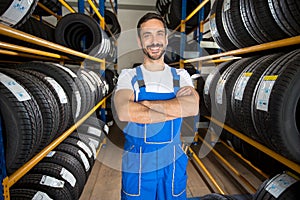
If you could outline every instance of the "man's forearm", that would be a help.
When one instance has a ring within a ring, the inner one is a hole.
[[[163,113],[167,116],[176,118],[180,117],[184,117],[193,116],[197,115],[199,110],[199,99],[198,95],[195,90],[191,90],[191,94],[189,95],[179,96],[175,98],[168,100],[147,101],[142,101],[141,103],[146,106],[153,110],[158,112]]]
[[[137,102],[129,101],[128,109],[128,121],[139,123],[147,124],[152,123],[162,122],[170,120],[176,118],[158,110],[155,110],[150,108],[146,106],[141,103]]]

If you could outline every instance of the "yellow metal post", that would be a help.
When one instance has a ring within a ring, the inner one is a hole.
[[[300,174],[300,165],[292,161],[277,153],[261,144],[252,139],[237,131],[226,125],[211,117],[208,117],[206,116],[207,119],[219,126],[222,127],[234,135],[253,146],[263,152],[272,157],[283,164],[296,172]]]
[[[43,39],[32,35],[1,24],[0,25],[0,34],[17,39],[34,44],[46,47],[62,52],[71,54],[79,57],[84,58],[98,62],[102,63],[106,61],[102,60],[104,59],[100,59],[71,49]]]
[[[72,13],[76,13],[76,12],[66,1],[62,0],[58,0],[60,3]]]

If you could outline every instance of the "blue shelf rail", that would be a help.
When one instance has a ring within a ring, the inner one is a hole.
[[[103,99],[83,117],[72,126],[59,137],[46,147],[29,161],[26,163],[19,169],[9,176],[7,176],[6,170],[5,157],[3,135],[2,123],[0,115],[0,178],[1,182],[0,191],[2,195],[0,195],[0,200],[9,200],[10,198],[9,190],[11,186],[21,178],[33,167],[41,160],[52,150],[62,142],[66,138],[89,117],[97,110],[102,107],[105,108],[104,106],[105,102],[108,97],[106,97]],[[41,46],[44,46],[46,42],[43,40],[39,42],[36,42],[36,37],[28,38],[28,34],[22,33],[21,36],[15,33],[14,29],[0,24],[1,34],[9,36],[13,38],[24,40],[25,37],[28,43],[36,43]],[[58,50],[63,52],[63,50],[69,53],[98,62],[101,64],[101,70],[105,71],[105,60],[90,56],[80,52],[75,51],[59,45],[51,43],[50,48]],[[99,0],[99,12],[92,0],[88,0],[88,1],[95,12],[99,14],[100,11],[100,25],[103,30],[105,26],[104,15],[104,10],[105,0]],[[76,12],[68,3],[63,0],[59,0],[62,4],[65,7],[72,13]],[[78,6],[79,12],[84,12],[84,0],[78,0]]]
[[[5,155],[4,152],[4,144],[3,137],[2,132],[3,134],[2,127],[2,120],[0,115],[0,169],[1,167],[0,172],[0,179],[2,184],[4,178],[7,176],[6,173]],[[1,183],[0,190],[1,194],[3,194],[4,193],[3,186]],[[0,200],[3,200],[4,198],[4,196],[2,195],[0,195]]]

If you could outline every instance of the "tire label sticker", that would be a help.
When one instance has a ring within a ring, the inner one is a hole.
[[[109,127],[106,125],[104,125],[104,130],[108,135],[109,131]]]
[[[234,92],[234,97],[237,101],[238,100],[242,101],[244,92],[247,84],[252,74],[253,73],[243,73],[243,74],[239,79],[235,87]]]
[[[270,95],[274,84],[277,78],[277,75],[274,76],[264,76],[263,80],[262,81],[259,86],[258,93],[256,100],[256,109],[268,112],[268,107]]]
[[[75,96],[77,104],[77,105],[75,113],[75,118],[77,118],[79,116],[81,108],[81,97],[79,91],[75,91],[74,94],[75,92]]]
[[[219,104],[222,104],[223,96],[224,89],[226,81],[227,80],[225,80],[221,78],[220,78],[217,84],[216,90],[215,93],[216,102]]]
[[[38,190],[34,196],[33,196],[32,200],[42,200],[40,199],[45,200],[54,200],[50,198],[46,193],[39,191]]]
[[[45,81],[46,79],[53,87],[58,95],[61,104],[65,104],[68,103],[67,95],[66,94],[64,90],[53,78],[49,77],[45,77]]]
[[[210,24],[209,22],[210,26],[211,33],[214,37],[218,37],[219,36],[216,25],[216,19],[217,18],[214,17],[210,18]]]
[[[22,20],[25,15],[27,15],[27,14],[31,7],[34,2],[33,0],[14,0],[4,13],[0,17],[0,23],[4,24],[8,26],[13,26],[15,25]]]
[[[223,6],[224,12],[228,11],[230,8],[230,1],[232,0],[224,0]]]
[[[50,63],[62,69],[68,73],[72,78],[77,78],[77,76],[73,71],[66,67],[56,63]]]
[[[42,185],[45,185],[50,187],[59,188],[63,188],[64,186],[64,181],[56,179],[56,178],[45,175],[43,175],[40,181],[41,186]]]
[[[88,146],[84,143],[82,141],[78,141],[77,144],[77,145],[87,153],[89,158],[93,157],[92,156],[92,153]]]
[[[88,133],[95,136],[95,137],[99,137],[100,139],[102,131],[100,129],[90,126],[89,125],[87,132]]]
[[[208,95],[208,94],[210,87],[211,82],[217,70],[215,69],[214,71],[209,74],[205,82],[204,89],[204,94]]]
[[[78,154],[79,154],[82,161],[84,165],[86,173],[90,168],[90,165],[88,160],[85,154],[80,150],[78,150]]]
[[[60,173],[61,177],[65,180],[73,187],[75,187],[76,182],[76,178],[74,176],[71,172],[64,168],[63,167]]]
[[[29,94],[23,86],[22,86],[13,79],[10,77],[2,73],[0,73],[0,81],[6,88],[12,92],[12,93],[20,102],[30,100],[31,98]]]
[[[96,154],[96,149],[94,145],[90,143],[89,144],[90,148],[91,147],[93,154],[95,160],[96,158],[97,154],[96,156],[97,152]]]
[[[51,151],[44,157],[53,157],[55,155],[56,151]]]
[[[271,183],[266,187],[266,191],[267,191],[273,196],[277,199],[284,191],[292,185],[298,181],[292,177],[287,175],[288,174],[282,174],[280,175],[271,181]]]
[[[89,138],[89,145],[94,145],[95,149],[96,148],[99,146],[99,142],[96,140],[92,138]]]

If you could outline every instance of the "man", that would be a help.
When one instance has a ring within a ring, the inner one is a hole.
[[[139,20],[137,27],[138,35],[138,43],[144,53],[144,60],[142,65],[132,69],[124,69],[120,74],[114,98],[115,107],[120,121],[129,122],[123,131],[125,136],[124,154],[122,160],[122,185],[121,198],[124,200],[157,200],[186,199],[186,168],[188,159],[181,147],[180,134],[181,125],[183,117],[194,116],[198,114],[199,104],[199,97],[193,86],[190,76],[185,70],[172,68],[165,64],[163,59],[166,47],[168,43],[166,26],[162,17],[154,13],[148,13]]]

